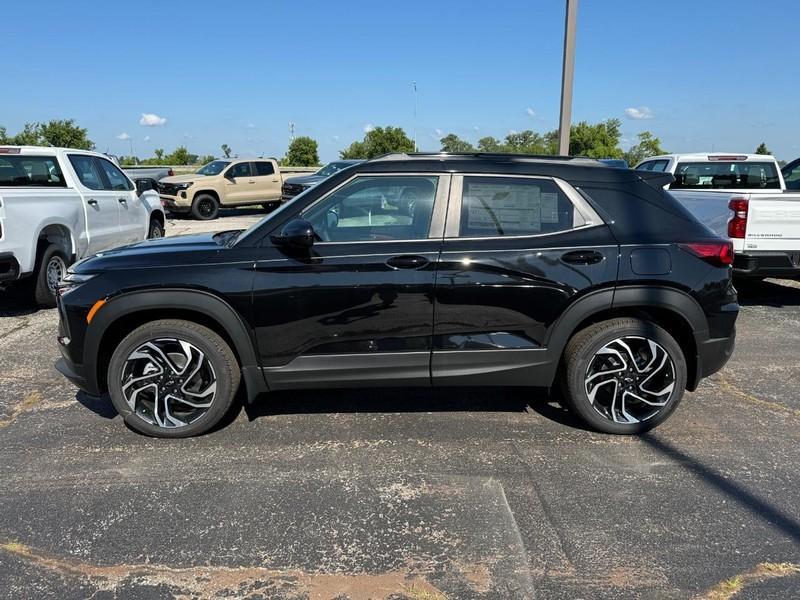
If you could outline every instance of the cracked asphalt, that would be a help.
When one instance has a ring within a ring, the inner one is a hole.
[[[15,290],[0,293],[0,598],[307,598],[311,599],[574,598],[792,598],[800,595],[800,391],[800,285],[770,279],[742,290],[737,349],[728,366],[687,396],[668,422],[643,437],[612,437],[586,431],[541,390],[454,389],[426,390],[352,390],[274,393],[231,416],[227,426],[205,437],[170,441],[145,438],[127,430],[107,400],[85,397],[55,371],[57,312],[33,309]],[[235,211],[209,224],[177,219],[168,225],[168,234],[239,227],[260,218],[258,211]]]

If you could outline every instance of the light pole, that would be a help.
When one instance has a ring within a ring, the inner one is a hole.
[[[418,97],[416,81],[413,81],[412,83],[414,94],[414,122],[413,131],[414,151],[417,152],[418,151],[417,140],[417,123],[418,101]]]
[[[134,163],[138,163],[138,162],[135,157],[134,152],[133,143],[132,138],[129,138],[130,148],[130,155],[131,157],[134,161]]]
[[[559,155],[568,155],[571,123],[572,98],[573,86],[576,27],[578,4],[578,0],[566,0],[566,7],[565,30],[563,60],[561,101],[559,131]]]

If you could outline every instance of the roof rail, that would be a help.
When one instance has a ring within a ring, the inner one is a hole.
[[[412,152],[408,153],[388,153],[372,159],[373,161],[388,160],[405,160],[417,158],[479,158],[501,160],[510,160],[561,161],[565,162],[572,161],[592,163],[596,164],[598,161],[589,157],[557,155],[544,155],[517,153],[497,153],[475,152],[454,153],[442,152]]]

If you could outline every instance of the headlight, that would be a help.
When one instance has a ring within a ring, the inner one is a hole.
[[[176,184],[176,189],[181,190],[185,190],[192,186],[194,182],[186,182],[184,183]]]
[[[58,288],[58,293],[60,297],[75,289],[96,276],[96,274],[83,274],[68,272],[59,283]]]

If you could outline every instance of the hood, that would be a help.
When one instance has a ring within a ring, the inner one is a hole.
[[[108,270],[143,267],[170,266],[178,266],[202,263],[210,260],[216,255],[229,249],[222,244],[230,232],[217,232],[215,233],[204,233],[147,240],[105,251],[84,259],[74,264],[70,270],[80,273],[93,273]]]
[[[162,183],[168,183],[173,184],[191,182],[195,182],[207,176],[195,174],[186,174],[184,175],[178,175],[165,177],[159,180]]]
[[[305,176],[290,177],[284,180],[284,183],[289,184],[297,184],[301,185],[312,186],[317,184],[327,178],[326,177],[317,175],[309,175]]]

